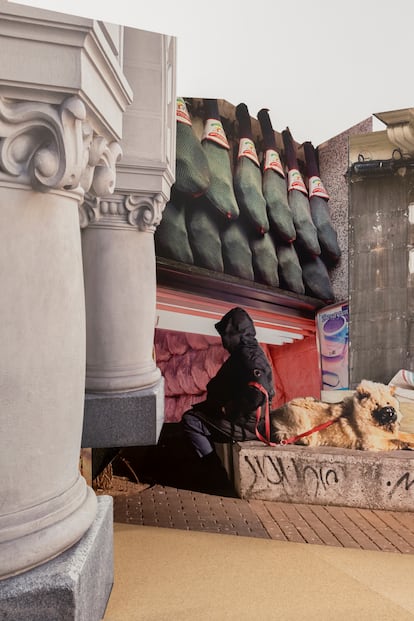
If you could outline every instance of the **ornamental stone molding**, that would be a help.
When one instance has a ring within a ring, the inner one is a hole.
[[[36,190],[45,191],[52,189],[74,189],[79,185],[79,181],[87,162],[87,147],[84,140],[83,124],[86,117],[86,110],[81,101],[75,97],[68,98],[59,107],[42,103],[9,101],[2,97],[0,101],[0,180],[13,179]]]
[[[122,150],[120,145],[116,142],[108,143],[104,137],[98,135],[92,131],[91,127],[84,125],[84,132],[92,135],[92,137],[88,151],[88,160],[80,181],[80,185],[85,192],[89,192],[97,197],[112,194],[115,188],[116,172],[116,164],[122,155]]]
[[[159,193],[153,196],[148,196],[136,194],[133,194],[127,197],[125,204],[126,208],[129,212],[128,217],[130,224],[137,226],[140,231],[154,233],[162,218],[162,214],[166,203],[161,194]]]
[[[93,227],[97,226],[107,228],[124,228],[129,229],[136,228],[142,232],[154,233],[162,218],[162,214],[166,203],[165,198],[159,193],[153,195],[143,194],[134,194],[130,195],[118,194],[114,194],[110,197],[100,198],[95,196],[87,192],[84,202],[80,207],[80,225],[83,230],[88,226]]]
[[[387,128],[387,133],[390,140],[398,148],[403,152],[401,153],[406,153],[410,155],[414,155],[414,127],[413,118],[408,122],[395,125],[391,126]]]
[[[83,201],[79,207],[79,217],[81,230],[85,228],[91,223],[95,223],[99,221],[101,217],[100,206],[100,199],[88,193],[85,196]],[[117,198],[113,195],[112,199],[114,202]]]
[[[77,96],[66,98],[59,106],[40,102],[11,100],[0,96],[0,181],[11,181],[30,186],[34,190],[44,192],[52,190],[79,190],[83,192],[91,191],[96,196],[110,194],[115,189],[115,165],[121,154],[121,148],[117,142],[108,143],[105,138],[96,134],[87,120],[87,114],[85,106]]]
[[[403,155],[414,156],[414,107],[405,109],[374,114],[378,119],[387,125],[386,132],[389,140],[395,148],[399,149]]]

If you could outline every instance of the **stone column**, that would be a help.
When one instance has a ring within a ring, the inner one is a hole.
[[[71,96],[60,105],[0,99],[0,280],[2,300],[0,307],[0,341],[2,345],[0,364],[0,427],[1,431],[0,480],[0,578],[15,575],[55,557],[78,541],[93,522],[96,512],[96,497],[78,471],[83,411],[85,362],[85,309],[78,208],[84,196],[80,184],[85,175],[93,181],[94,169],[92,154],[96,138],[86,122],[86,110],[80,99]]]
[[[85,414],[82,443],[84,447],[100,448],[156,444],[164,421],[164,392],[163,379],[153,357],[156,316],[156,263],[153,236],[170,193],[175,167],[175,40],[169,36],[126,28],[124,33],[123,70],[134,93],[134,100],[125,112],[123,119],[122,161],[118,162],[115,195],[98,200],[88,195],[82,209],[82,242],[86,293],[87,349]]]
[[[107,199],[88,197],[82,208],[82,240],[86,301],[87,344],[86,389],[90,393],[110,394],[116,392],[127,392],[147,388],[159,382],[161,374],[153,358],[155,318],[156,286],[155,259],[153,233],[161,218],[161,213],[164,203],[160,197],[116,194]]]
[[[86,391],[84,424],[82,446],[98,448],[156,444],[163,423],[164,403],[163,379],[153,357],[156,303],[156,271],[153,233],[160,220],[165,203],[160,195],[127,195],[117,193],[103,200],[89,195],[81,208],[82,243],[86,302],[87,343],[86,348]]]
[[[84,399],[86,331],[83,271],[78,209],[88,191],[96,196],[112,194],[115,186],[115,163],[119,156],[123,112],[132,99],[132,91],[122,71],[123,28],[94,20],[46,11],[0,0],[0,54],[3,66],[0,78],[0,277],[2,300],[0,307],[0,338],[2,355],[0,365],[0,579],[0,618],[51,621],[58,619],[97,621],[102,619],[113,581],[112,534],[112,514],[111,497],[96,497],[79,472]]]

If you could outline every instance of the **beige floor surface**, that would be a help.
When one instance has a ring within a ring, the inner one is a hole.
[[[375,552],[208,533],[115,523],[114,528],[115,582],[103,621],[289,621],[293,620],[320,621],[414,621],[414,556],[383,552]]]

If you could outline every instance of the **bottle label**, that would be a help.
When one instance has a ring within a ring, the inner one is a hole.
[[[256,165],[260,167],[260,165],[254,143],[251,139],[247,138],[241,138],[239,142],[238,158],[246,157],[252,160]]]
[[[310,177],[308,182],[309,188],[309,197],[315,196],[319,196],[329,200],[329,195],[326,190],[321,180],[317,175]]]
[[[177,98],[176,111],[176,119],[177,121],[187,125],[192,126],[192,122],[189,114],[187,108],[186,104],[183,98]]]
[[[273,149],[268,149],[265,151],[263,171],[265,171],[269,169],[273,170],[280,174],[283,177],[285,177],[285,173],[281,162],[279,154]]]
[[[307,195],[308,193],[300,171],[296,169],[290,169],[288,172],[288,191],[294,190],[298,190]]]
[[[227,149],[230,149],[221,121],[216,119],[207,119],[205,123],[202,138],[201,140],[208,140],[214,142]]]

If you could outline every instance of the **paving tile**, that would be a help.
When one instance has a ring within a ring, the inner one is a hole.
[[[283,510],[283,505],[280,503],[266,502],[265,505],[270,514],[277,523],[288,541],[303,543],[307,543],[305,539],[302,535],[300,531]],[[287,510],[289,514],[289,507]]]
[[[338,539],[320,519],[313,510],[313,505],[308,505],[299,504],[295,506],[299,513],[307,523],[312,530],[317,534],[323,544],[328,545],[341,547],[341,543]]]
[[[373,528],[370,522],[366,519],[367,513],[370,514],[370,510],[357,509],[357,508],[344,507],[340,509],[343,514],[343,524],[351,535],[358,543],[362,549],[373,550],[385,550],[389,551],[389,542],[383,538],[380,532]],[[344,521],[348,518],[348,522]]]
[[[414,523],[411,523],[411,531],[404,523],[400,521],[400,517],[397,512],[382,511],[379,516],[382,520],[386,522],[395,532],[399,534],[402,539],[408,544],[408,553],[414,553]]]
[[[349,534],[338,519],[336,519],[339,515],[333,516],[332,507],[327,507],[320,505],[313,505],[312,510],[320,520],[331,532],[341,544],[343,547],[360,548],[358,544]]]
[[[281,507],[281,509],[284,513],[289,521],[292,523],[303,538],[306,543],[318,544],[322,544],[323,542],[316,533],[303,518],[298,510],[295,504],[284,503]]]
[[[333,506],[328,508],[329,512],[340,525],[345,532],[349,535],[350,541],[347,545],[347,547],[351,547],[364,549],[364,546],[370,546],[372,541],[357,525],[349,516],[348,508]],[[354,511],[352,508],[350,511]]]
[[[397,521],[402,525],[412,532],[414,532],[414,512],[407,512],[395,511],[397,512],[392,512],[392,514],[396,520]]]
[[[264,502],[259,500],[250,500],[249,503],[252,509],[256,514],[266,530],[268,536],[272,539],[283,541],[287,541],[287,538],[278,524],[273,518],[270,514]]]
[[[383,520],[379,516],[381,512],[375,511],[377,512],[372,511],[363,515],[379,533],[380,532],[389,543],[387,545],[387,549],[392,551],[396,549],[403,553],[407,553],[408,552],[406,543],[395,530],[394,530]]]
[[[136,492],[132,486],[122,493],[118,489],[114,495],[114,518],[116,522],[227,534],[313,544],[386,551],[404,554],[414,554],[414,514],[409,512],[377,511],[354,508],[252,500],[251,501],[158,485]]]
[[[398,551],[388,539],[384,535],[382,531],[381,524],[378,520],[373,525],[371,518],[372,512],[369,510],[355,508],[352,517],[350,518],[356,522],[370,540],[382,551],[394,552]],[[348,509],[345,509],[349,513]]]

